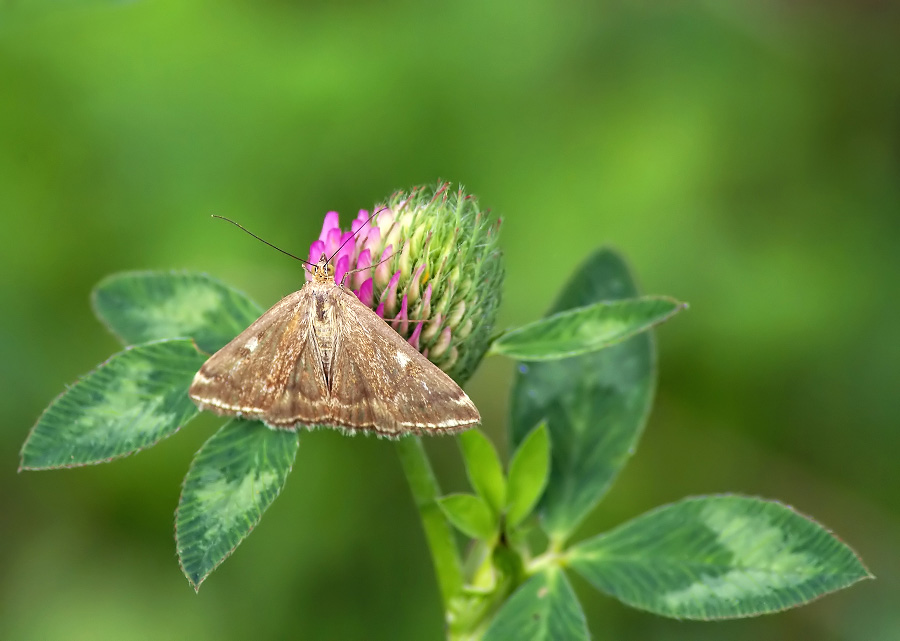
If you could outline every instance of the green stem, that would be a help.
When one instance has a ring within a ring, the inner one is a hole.
[[[418,437],[409,436],[397,440],[397,450],[416,505],[419,510],[441,592],[445,612],[449,612],[451,599],[460,593],[463,583],[460,557],[452,531],[436,501],[440,494],[440,490],[421,441]]]

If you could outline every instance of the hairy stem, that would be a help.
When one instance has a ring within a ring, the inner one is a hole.
[[[449,611],[451,599],[460,593],[463,583],[460,558],[451,528],[436,502],[440,494],[440,490],[421,441],[418,437],[408,436],[398,440],[396,447],[416,505],[419,510],[441,592],[445,612]]]

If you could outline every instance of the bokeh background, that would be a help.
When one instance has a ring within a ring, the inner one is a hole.
[[[248,639],[440,639],[441,609],[422,533],[391,443],[321,432],[305,435],[287,487],[253,533],[195,595],[177,568],[172,514],[191,456],[218,424],[205,416],[148,452],[91,469],[16,474],[18,450],[42,409],[66,386],[119,348],[88,308],[89,289],[104,275],[118,270],[183,268],[207,271],[269,305],[303,283],[301,267],[208,215],[228,215],[289,250],[303,253],[331,208],[349,218],[398,189],[443,178],[461,182],[504,220],[502,238],[508,270],[500,324],[514,325],[540,317],[571,272],[597,245],[610,244],[627,254],[646,291],[687,299],[692,308],[658,331],[661,370],[657,404],[637,454],[579,538],[686,495],[732,491],[781,499],[831,528],[860,553],[877,578],[797,610],[752,620],[715,623],[678,622],[631,610],[575,580],[596,639],[893,640],[900,638],[900,513],[898,392],[900,352],[900,10],[887,2],[688,1],[668,4],[561,0],[321,3],[147,0],[117,3],[0,1],[0,298],[2,429],[0,433],[0,638],[14,640]],[[504,451],[510,361],[486,361],[467,388],[485,416],[485,428]],[[466,486],[452,438],[429,443],[446,489]]]

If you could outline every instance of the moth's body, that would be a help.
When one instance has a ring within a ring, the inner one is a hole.
[[[326,283],[325,287],[318,287],[313,292],[313,298],[315,309],[312,320],[312,328],[317,344],[321,351],[321,355],[326,382],[331,380],[331,365],[338,337],[335,331],[335,318],[337,307],[330,294],[331,289]]]
[[[329,425],[352,431],[369,430],[392,438],[407,433],[446,433],[464,430],[480,422],[480,415],[472,402],[453,380],[424,357],[351,292],[333,281],[333,268],[323,259],[314,267],[314,278],[299,291],[284,298],[221,350],[209,358],[194,378],[189,395],[201,409],[263,421],[275,429]]]

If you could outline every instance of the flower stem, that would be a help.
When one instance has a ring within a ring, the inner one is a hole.
[[[435,500],[440,496],[440,490],[421,441],[418,437],[408,436],[398,440],[396,444],[398,454],[422,521],[440,588],[445,612],[449,611],[450,602],[453,597],[459,594],[463,583],[460,557],[450,526]]]

